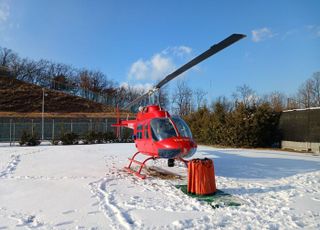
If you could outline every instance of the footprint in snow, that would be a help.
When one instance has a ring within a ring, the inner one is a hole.
[[[314,197],[310,198],[315,201],[316,201],[320,202],[320,198]]]
[[[99,211],[92,211],[87,213],[90,215],[96,214],[101,212]]]
[[[64,215],[76,212],[76,210],[69,210],[61,213],[64,214]]]
[[[55,225],[55,227],[63,226],[64,225],[68,225],[73,223],[73,221],[64,221],[66,222],[62,222]]]
[[[95,206],[99,205],[99,202],[95,202],[97,203],[94,203],[90,206]]]

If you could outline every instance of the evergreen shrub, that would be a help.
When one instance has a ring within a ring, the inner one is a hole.
[[[33,135],[29,134],[25,131],[23,131],[19,144],[21,145],[19,146],[35,146],[40,145],[41,141],[36,137],[36,134]]]
[[[68,133],[63,133],[60,138],[61,141],[63,145],[69,145],[78,144],[78,140],[79,136],[76,134],[72,132]]]

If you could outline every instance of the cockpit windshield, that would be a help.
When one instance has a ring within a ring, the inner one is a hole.
[[[175,131],[174,127],[171,122],[168,118],[156,118],[151,121],[151,126],[152,138],[156,141],[157,141],[172,137],[176,137],[177,135],[176,131]]]
[[[177,128],[180,135],[180,136],[184,137],[188,137],[192,138],[192,134],[189,127],[188,126],[184,120],[177,116],[172,116],[171,118],[175,124]]]

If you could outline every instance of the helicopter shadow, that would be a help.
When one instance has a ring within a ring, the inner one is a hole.
[[[320,170],[320,159],[316,161],[313,159],[307,160],[282,158],[270,155],[270,157],[259,157],[259,155],[253,157],[252,152],[247,156],[243,153],[239,154],[235,151],[225,151],[201,150],[197,152],[204,157],[210,158],[214,161],[215,175],[220,176],[235,178],[246,179],[278,179],[295,175],[300,173],[304,173],[316,171]]]

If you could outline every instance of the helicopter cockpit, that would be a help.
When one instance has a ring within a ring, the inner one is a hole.
[[[169,119],[170,118],[156,118],[151,120],[151,131],[153,140],[158,141],[172,137],[176,137],[177,135],[177,134],[172,123]]]
[[[192,135],[190,129],[183,119],[177,116],[173,116],[170,118],[157,118],[152,120],[151,123],[151,131],[153,140],[158,141],[168,138],[173,137],[177,137],[178,135],[173,125],[173,123],[174,123],[181,137],[187,137],[192,138]]]

